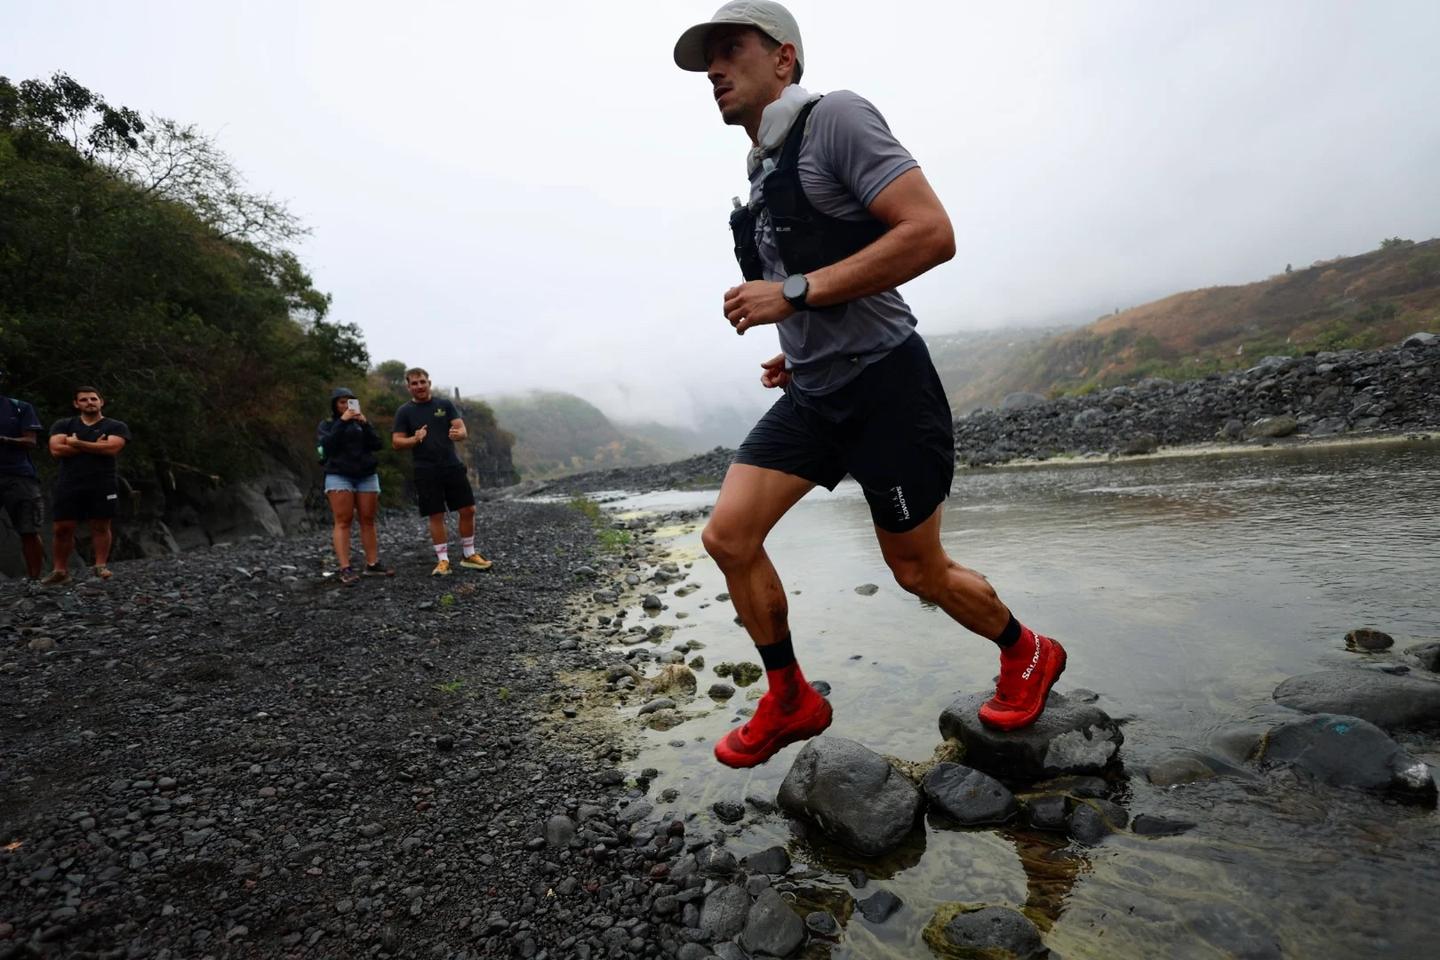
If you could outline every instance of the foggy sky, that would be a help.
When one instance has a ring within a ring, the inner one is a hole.
[[[334,294],[333,319],[359,323],[373,358],[425,364],[438,382],[489,395],[532,387],[580,392],[614,413],[679,422],[715,398],[763,403],[757,363],[777,351],[774,331],[763,327],[737,338],[720,313],[721,293],[739,280],[726,224],[730,196],[746,192],[744,131],[722,125],[703,76],[675,69],[670,53],[679,31],[708,17],[720,0],[600,3],[120,3],[0,0],[0,72],[18,81],[64,70],[114,103],[196,124],[215,135],[255,190],[281,197],[314,231],[298,250],[319,288]],[[1256,280],[1293,265],[1374,248],[1382,237],[1440,235],[1440,3],[1418,2],[1072,3],[1010,5],[792,0],[807,52],[804,86],[816,92],[850,88],[872,100],[919,162],[956,224],[958,257],[904,289],[927,332],[1084,319],[1183,289]]]

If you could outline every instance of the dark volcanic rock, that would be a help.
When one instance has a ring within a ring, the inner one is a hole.
[[[1433,798],[1437,788],[1428,767],[1405,751],[1377,726],[1356,717],[1317,714],[1275,727],[1264,740],[1257,760],[1266,765],[1282,764],[1295,767],[1328,784]]]
[[[992,695],[992,690],[960,697],[942,712],[938,725],[942,737],[955,739],[964,744],[966,763],[991,775],[1013,781],[1034,781],[1061,774],[1098,772],[1116,760],[1123,737],[1119,728],[1104,711],[1091,704],[1077,703],[1052,690],[1040,719],[1028,729],[1008,732],[995,731],[983,726],[978,717],[979,706]]]
[[[788,956],[800,945],[805,935],[805,923],[772,887],[762,891],[749,911],[741,937],[742,946],[753,953],[778,957]]]
[[[912,830],[921,811],[921,793],[885,759],[857,742],[836,736],[822,735],[810,741],[800,752],[780,788],[778,799],[781,809],[815,823],[827,836],[860,853],[877,857],[896,848]]]
[[[1013,794],[996,780],[980,771],[956,763],[939,763],[923,779],[922,788],[932,807],[958,823],[967,826],[1002,823],[1013,817],[1018,810],[1018,804]]]
[[[1044,951],[1043,941],[1034,923],[1022,913],[1008,907],[958,905],[958,909],[942,907],[926,928],[925,937],[937,954],[983,958],[1016,958],[1020,960],[1040,956]]]
[[[1386,729],[1417,727],[1440,723],[1440,681],[1408,676],[1396,676],[1374,671],[1350,669],[1317,672],[1287,679],[1276,687],[1273,698],[1280,704],[1305,713],[1334,714],[1359,717]]]
[[[1368,628],[1358,628],[1347,633],[1345,637],[1346,646],[1350,649],[1369,652],[1389,649],[1395,642],[1391,636],[1381,631]]]
[[[868,922],[876,924],[883,923],[903,905],[903,901],[899,897],[887,890],[880,890],[856,904],[862,915]]]

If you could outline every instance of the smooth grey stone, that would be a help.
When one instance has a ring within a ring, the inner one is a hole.
[[[1409,676],[1393,676],[1355,669],[1323,671],[1290,678],[1279,684],[1274,691],[1274,699],[1281,704],[1304,713],[1329,714],[1358,717],[1383,728],[1408,728],[1440,723],[1440,682]]]
[[[1067,832],[1075,839],[1083,843],[1090,844],[1096,843],[1109,834],[1125,827],[1129,820],[1128,814],[1118,805],[1105,800],[1088,799],[1077,801],[1071,811],[1067,824]]]
[[[965,748],[966,764],[1004,780],[1030,782],[1066,774],[1099,772],[1115,761],[1124,738],[1117,724],[1103,710],[1091,704],[1078,703],[1055,691],[1050,692],[1045,710],[1034,724],[1022,730],[1008,732],[991,730],[979,722],[978,707],[991,697],[991,690],[959,697],[942,712],[939,722],[941,737],[958,739]]]
[[[1192,822],[1172,819],[1146,814],[1139,814],[1133,820],[1131,828],[1134,833],[1144,836],[1172,836],[1184,833],[1194,828],[1196,824]]]
[[[1018,812],[1018,804],[1013,794],[999,782],[985,773],[960,764],[946,762],[936,765],[923,779],[922,788],[932,807],[962,826],[1004,823]]]
[[[1360,718],[1327,714],[1316,715],[1283,724],[1273,729],[1263,743],[1259,761],[1266,765],[1280,764],[1297,768],[1327,784],[1434,798],[1436,786],[1428,766],[1405,751],[1377,726]]]
[[[915,825],[922,808],[920,792],[884,758],[853,740],[824,734],[810,741],[800,752],[780,788],[777,801],[782,809],[815,824],[824,834],[852,850],[872,857],[897,849]]]
[[[1063,795],[1047,795],[1029,798],[1025,804],[1026,822],[1035,829],[1054,832],[1062,832],[1066,831],[1069,803],[1069,799]]]
[[[1039,955],[1045,949],[1038,929],[1025,915],[1011,908],[992,906],[985,906],[959,913],[944,925],[940,934],[949,946],[976,956],[1027,958]]]

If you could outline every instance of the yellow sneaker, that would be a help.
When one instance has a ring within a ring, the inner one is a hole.
[[[492,566],[492,562],[475,553],[462,558],[460,562],[460,566],[466,569],[483,571],[488,569]]]
[[[438,561],[432,572],[431,576],[448,576],[452,573],[448,559],[443,559]]]

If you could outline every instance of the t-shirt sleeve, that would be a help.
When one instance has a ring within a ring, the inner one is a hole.
[[[115,420],[108,423],[108,435],[120,437],[128,442],[132,439],[128,425],[121,421]]]
[[[454,420],[462,418],[461,413],[455,403],[447,397],[443,402],[446,408],[448,418],[447,423]]]
[[[22,401],[19,420],[19,429],[21,433],[30,432],[38,433],[44,429],[34,408],[28,403]]]
[[[918,164],[891,132],[883,116],[869,101],[850,91],[837,91],[824,97],[812,112],[806,137],[811,143],[812,156],[817,167],[840,184],[867,209],[878,194],[896,178]]]
[[[63,418],[54,422],[49,431],[49,436],[63,435],[67,435],[72,432],[71,425],[73,418]]]
[[[409,437],[413,432],[410,425],[409,413],[411,409],[408,402],[397,409],[394,416],[392,426],[392,432],[401,434]]]

